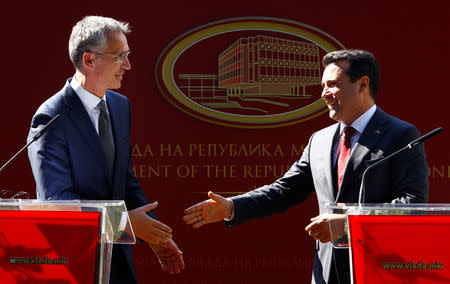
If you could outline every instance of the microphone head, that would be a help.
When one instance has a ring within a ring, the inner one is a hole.
[[[57,114],[45,125],[44,126],[32,139],[34,141],[38,140],[47,130],[51,128],[60,117],[60,114]]]
[[[418,144],[422,143],[432,137],[438,134],[443,130],[442,127],[440,127],[422,136],[411,142],[407,145],[410,149],[413,147],[417,146]]]

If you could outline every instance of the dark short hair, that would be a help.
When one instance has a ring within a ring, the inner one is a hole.
[[[370,52],[363,50],[353,49],[348,50],[340,50],[331,52],[325,55],[322,61],[323,66],[325,67],[331,64],[341,61],[345,61],[349,63],[349,66],[345,73],[350,77],[351,82],[354,82],[364,76],[367,76],[369,79],[369,87],[371,96],[375,100],[378,91],[380,80],[380,72],[379,67],[374,56]]]

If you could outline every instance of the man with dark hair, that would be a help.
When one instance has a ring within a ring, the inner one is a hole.
[[[192,206],[185,210],[184,221],[195,228],[225,219],[227,227],[233,226],[255,218],[260,218],[285,211],[290,207],[302,202],[315,190],[319,205],[319,215],[310,219],[311,223],[306,226],[306,232],[317,241],[312,283],[350,283],[348,249],[333,249],[331,242],[329,222],[342,220],[342,215],[328,214],[325,205],[329,203],[357,203],[362,174],[369,165],[403,147],[421,135],[413,125],[385,113],[374,103],[379,83],[379,68],[372,54],[362,50],[342,50],[329,53],[323,59],[324,70],[322,80],[322,97],[329,109],[329,116],[338,123],[313,133],[301,157],[283,177],[270,184],[241,195],[225,198],[212,192],[208,193],[209,199]],[[423,144],[408,152],[391,159],[375,168],[367,177],[364,203],[402,203],[427,202],[429,186],[428,181],[428,169]]]
[[[135,235],[148,243],[158,258],[163,270],[178,274],[184,267],[182,253],[172,239],[171,228],[157,220],[152,210],[157,207],[157,201],[149,205],[139,182],[131,169],[131,149],[130,142],[131,120],[131,107],[127,98],[110,90],[120,88],[123,74],[132,67],[128,58],[130,51],[125,35],[130,32],[128,24],[110,18],[97,16],[87,16],[73,27],[69,42],[69,55],[75,67],[75,75],[68,79],[64,87],[40,106],[33,118],[28,139],[32,138],[43,126],[59,113],[61,119],[39,140],[29,148],[29,157],[37,187],[37,198],[44,200],[68,200],[75,199],[98,200],[124,200],[126,204]],[[114,245],[112,254],[110,283],[137,283],[137,279],[130,245]]]
[[[351,82],[354,82],[364,76],[368,76],[370,84],[369,82],[370,93],[374,101],[378,92],[378,89],[380,81],[380,74],[379,67],[373,55],[369,52],[361,50],[338,50],[340,51],[331,52],[325,55],[322,61],[323,66],[327,66],[334,63],[341,61],[345,61],[349,63],[349,67],[346,73],[349,77]]]

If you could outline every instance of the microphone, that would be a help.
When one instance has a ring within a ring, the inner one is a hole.
[[[419,144],[424,142],[425,141],[441,132],[443,130],[442,127],[440,127],[436,129],[411,142],[407,145],[410,149],[413,147],[414,147]]]
[[[34,136],[31,140],[33,142],[39,139],[46,131],[52,127],[59,118],[60,116],[60,114],[57,114]],[[27,146],[29,146],[30,142]]]
[[[27,144],[23,147],[11,158],[0,168],[0,173],[18,156],[34,142],[37,140],[54,125],[57,120],[59,119],[60,115],[61,114],[57,114],[35,135],[33,137]]]
[[[358,203],[360,207],[363,202],[364,202],[365,192],[365,178],[368,171],[373,168],[380,164],[404,151],[404,150],[411,149],[416,146],[420,144],[439,133],[443,130],[442,127],[440,127],[416,139],[408,144],[404,147],[397,151],[383,158],[382,159],[366,168],[364,172],[363,172],[359,194]]]

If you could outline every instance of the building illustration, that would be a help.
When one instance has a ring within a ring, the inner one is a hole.
[[[254,37],[241,38],[221,53],[218,60],[218,84],[219,88],[225,88],[229,96],[237,95],[266,96],[280,95],[303,96],[308,96],[305,92],[305,87],[320,84],[321,77],[320,68],[320,59],[318,46],[314,44],[265,36],[258,36]]]
[[[240,38],[224,50],[218,56],[218,69],[217,74],[178,74],[179,88],[187,97],[208,108],[229,110],[234,109],[239,112],[262,113],[282,112],[285,108],[294,107],[292,100],[299,100],[310,99],[311,95],[306,92],[306,87],[320,85],[321,80],[319,48],[316,44],[260,35],[253,37]]]

